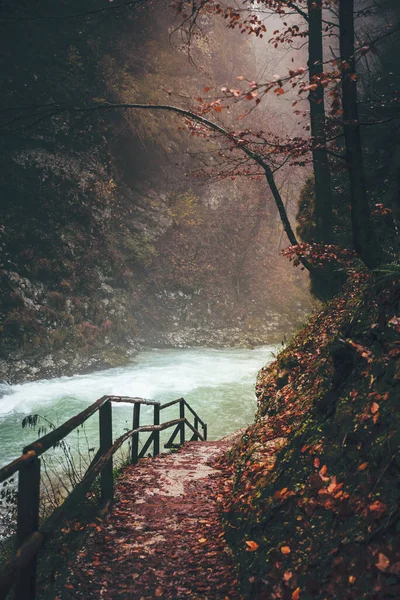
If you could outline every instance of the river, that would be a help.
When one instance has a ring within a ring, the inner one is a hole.
[[[255,378],[259,369],[273,359],[274,346],[266,346],[254,349],[207,349],[203,348],[150,350],[141,352],[130,365],[83,375],[44,380],[11,386],[0,400],[0,466],[6,464],[20,454],[23,446],[37,438],[40,432],[21,426],[22,419],[29,414],[39,414],[55,425],[59,425],[105,394],[136,396],[166,402],[183,396],[208,425],[208,439],[217,439],[253,422],[256,405],[254,390]],[[79,446],[79,451],[84,453],[85,447],[98,446],[98,415],[89,418],[85,427],[72,443]],[[114,435],[118,436],[132,424],[132,406],[125,404],[113,404],[113,423]],[[161,412],[162,420],[178,418],[178,406]],[[143,406],[141,424],[152,423],[152,409]]]

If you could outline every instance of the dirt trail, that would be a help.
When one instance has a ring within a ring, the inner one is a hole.
[[[176,453],[142,460],[137,466],[128,467],[116,487],[116,499],[111,512],[97,529],[91,534],[85,547],[79,554],[61,598],[145,600],[160,598],[174,600],[184,599],[213,600],[240,600],[237,575],[218,520],[217,509],[220,472],[211,465],[219,455],[231,446],[231,441],[189,442]]]

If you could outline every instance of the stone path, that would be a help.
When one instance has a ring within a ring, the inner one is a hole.
[[[217,507],[221,473],[211,465],[219,455],[231,446],[231,441],[191,442],[175,453],[141,460],[139,465],[128,467],[116,487],[116,500],[110,513],[99,527],[91,534],[85,547],[79,554],[61,598],[145,600],[160,598],[174,600],[186,599],[207,600],[240,600],[237,575],[218,520]]]

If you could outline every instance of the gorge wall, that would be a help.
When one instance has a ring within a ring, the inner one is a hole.
[[[210,85],[225,85],[243,71],[250,78],[255,68],[250,43],[238,34],[227,42],[223,35],[224,23],[202,22],[204,35],[192,38],[190,59],[178,31],[170,36],[179,21],[169,9],[144,5],[105,9],[97,0],[64,4],[41,3],[40,14],[28,2],[2,3],[2,83],[0,156],[4,166],[0,181],[4,207],[0,230],[0,318],[0,378],[10,382],[61,375],[120,364],[130,359],[139,346],[250,345],[280,340],[304,319],[310,308],[307,278],[279,255],[279,248],[287,244],[277,226],[277,213],[263,183],[249,178],[237,179],[234,170],[225,172],[223,177],[201,175],[204,166],[218,165],[218,144],[183,132],[183,122],[167,114],[128,111],[87,113],[62,110],[102,101],[155,103],[167,101],[187,108]],[[37,106],[48,107],[48,115],[39,122],[29,114]]]

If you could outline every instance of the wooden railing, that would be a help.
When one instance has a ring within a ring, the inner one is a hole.
[[[60,426],[24,448],[21,456],[0,469],[0,483],[18,472],[16,551],[13,557],[0,567],[0,599],[5,598],[14,585],[14,600],[34,600],[36,592],[37,555],[42,546],[74,507],[83,499],[97,477],[100,476],[101,503],[105,506],[112,502],[114,493],[113,474],[113,456],[126,440],[132,439],[131,460],[134,465],[145,455],[153,444],[153,456],[160,454],[160,432],[172,427],[176,427],[164,447],[169,448],[181,447],[184,443],[186,426],[192,433],[191,440],[207,440],[207,426],[183,398],[162,405],[156,401],[124,396],[104,396]],[[48,450],[56,445],[97,411],[99,412],[99,430],[100,440],[99,449],[82,479],[54,512],[39,527],[40,481],[40,456]],[[126,432],[113,442],[112,429],[112,402],[133,404],[133,418],[132,429]],[[160,424],[160,411],[179,403],[179,418]],[[140,411],[142,405],[153,406],[153,424],[140,426]],[[139,449],[139,435],[146,432],[151,433],[141,449]],[[186,408],[194,418],[193,425],[186,417]],[[179,433],[179,443],[173,442]]]

